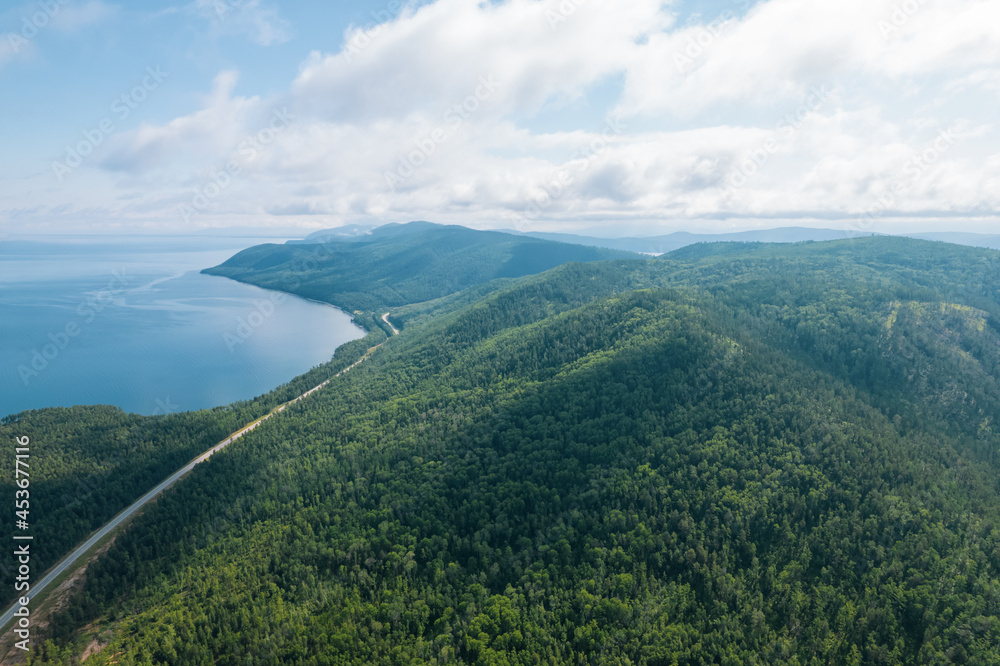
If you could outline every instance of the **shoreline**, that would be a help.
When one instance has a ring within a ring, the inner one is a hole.
[[[345,315],[354,329],[351,333],[352,337],[337,345],[337,349],[344,344],[361,339],[372,332],[357,322],[357,315],[331,303],[303,296],[282,290],[263,287],[224,276],[205,273],[203,269],[193,269],[182,274],[185,275],[192,274],[225,279],[246,287],[252,287],[269,294],[280,294],[317,305],[325,306]],[[44,411],[50,409],[71,409],[77,407],[89,407],[110,406],[129,414],[146,417],[157,416],[156,412],[146,413],[130,409],[111,400],[104,401],[96,400],[92,402],[77,402],[70,404],[49,404],[37,407],[29,407],[0,415],[0,420],[5,420],[30,412]],[[269,394],[305,375],[317,366],[328,363],[334,359],[336,350],[327,359],[316,362],[304,371],[296,372],[291,376],[251,396],[234,400],[226,400],[217,404],[182,410],[176,413],[186,413],[216,409],[244,401],[250,401]],[[178,276],[171,276],[168,280]]]

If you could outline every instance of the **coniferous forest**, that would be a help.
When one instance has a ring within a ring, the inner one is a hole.
[[[46,447],[36,489],[46,498],[47,565],[166,474],[243,424],[345,367],[384,340],[370,359],[234,443],[146,509],[89,569],[83,586],[52,619],[46,640],[29,657],[36,664],[137,664],[483,664],[1000,664],[1000,252],[899,238],[870,237],[825,243],[695,245],[659,258],[586,257],[534,275],[494,268],[477,272],[453,261],[422,261],[410,276],[398,261],[357,263],[376,295],[367,300],[323,277],[321,265],[302,277],[285,264],[254,281],[356,308],[372,335],[342,348],[332,362],[254,402],[193,414],[141,418],[101,407],[31,412],[5,419],[2,434],[27,433]],[[80,483],[101,488],[101,500],[62,504]],[[387,302],[398,337],[376,325]],[[272,250],[256,248],[247,254],[264,267]],[[389,295],[390,280],[410,286]]]

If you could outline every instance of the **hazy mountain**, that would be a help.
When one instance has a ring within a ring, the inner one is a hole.
[[[772,229],[727,233],[706,233],[674,232],[669,234],[644,237],[609,237],[578,234],[543,232],[522,232],[514,230],[500,230],[505,233],[559,242],[648,254],[664,254],[696,243],[735,242],[789,243],[813,241],[817,242],[877,235],[885,235],[852,230],[822,229],[802,227],[785,227]],[[1000,249],[1000,235],[994,235],[958,232],[931,232],[900,235],[912,238],[996,249]],[[382,227],[371,225],[347,225],[342,227],[315,232],[302,240],[288,241],[293,244],[316,243],[363,238],[372,234]],[[399,225],[385,225],[391,227]]]
[[[912,234],[907,234],[907,236],[914,238],[972,246],[996,249],[1000,249],[1000,235],[994,235],[959,232],[932,232],[934,233]]]
[[[320,235],[321,243],[262,245],[245,250],[224,263],[205,272],[332,303],[348,310],[374,311],[437,298],[498,278],[514,278],[541,272],[568,262],[587,262],[634,256],[630,253],[556,242],[496,232],[479,231],[457,226],[445,226],[422,222],[386,225],[365,233],[339,237]]]
[[[377,225],[362,225],[352,224],[336,228],[318,231],[310,234],[303,240],[297,240],[287,241],[291,244],[301,244],[320,243],[364,238],[370,235],[374,229],[378,228]]]
[[[720,234],[697,234],[686,232],[676,232],[666,235],[646,237],[601,238],[582,235],[538,232],[529,232],[521,234],[532,237],[596,247],[600,247],[652,254],[661,254],[673,251],[692,244],[707,242],[752,242],[791,243],[809,241],[825,241],[856,237],[863,234],[830,229],[816,229],[800,227],[790,227],[767,230],[751,231]]]

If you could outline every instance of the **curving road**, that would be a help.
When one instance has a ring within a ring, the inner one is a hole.
[[[32,584],[30,590],[30,599],[36,596],[92,549],[97,543],[148,503],[189,473],[193,468],[272,417],[328,385],[331,381],[365,362],[384,342],[371,348],[357,361],[322,383],[290,401],[281,405],[269,413],[233,434],[193,460],[159,484],[117,515],[82,544],[65,557],[39,581]],[[4,629],[13,618],[20,604],[16,602],[0,616],[0,630]],[[400,332],[387,320],[390,313],[386,313],[382,318],[392,329],[394,336]]]
[[[391,329],[394,336],[399,334],[400,331],[390,322],[388,318],[391,313],[385,313],[382,317],[382,319]]]

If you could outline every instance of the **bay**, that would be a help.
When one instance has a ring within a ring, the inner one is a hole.
[[[200,273],[202,268],[217,265],[243,248],[276,239],[178,238],[85,238],[17,239],[0,243],[0,417],[29,409],[84,404],[111,404],[134,413],[153,414],[208,408],[258,396],[330,359],[338,345],[365,335],[348,314],[334,307]]]

